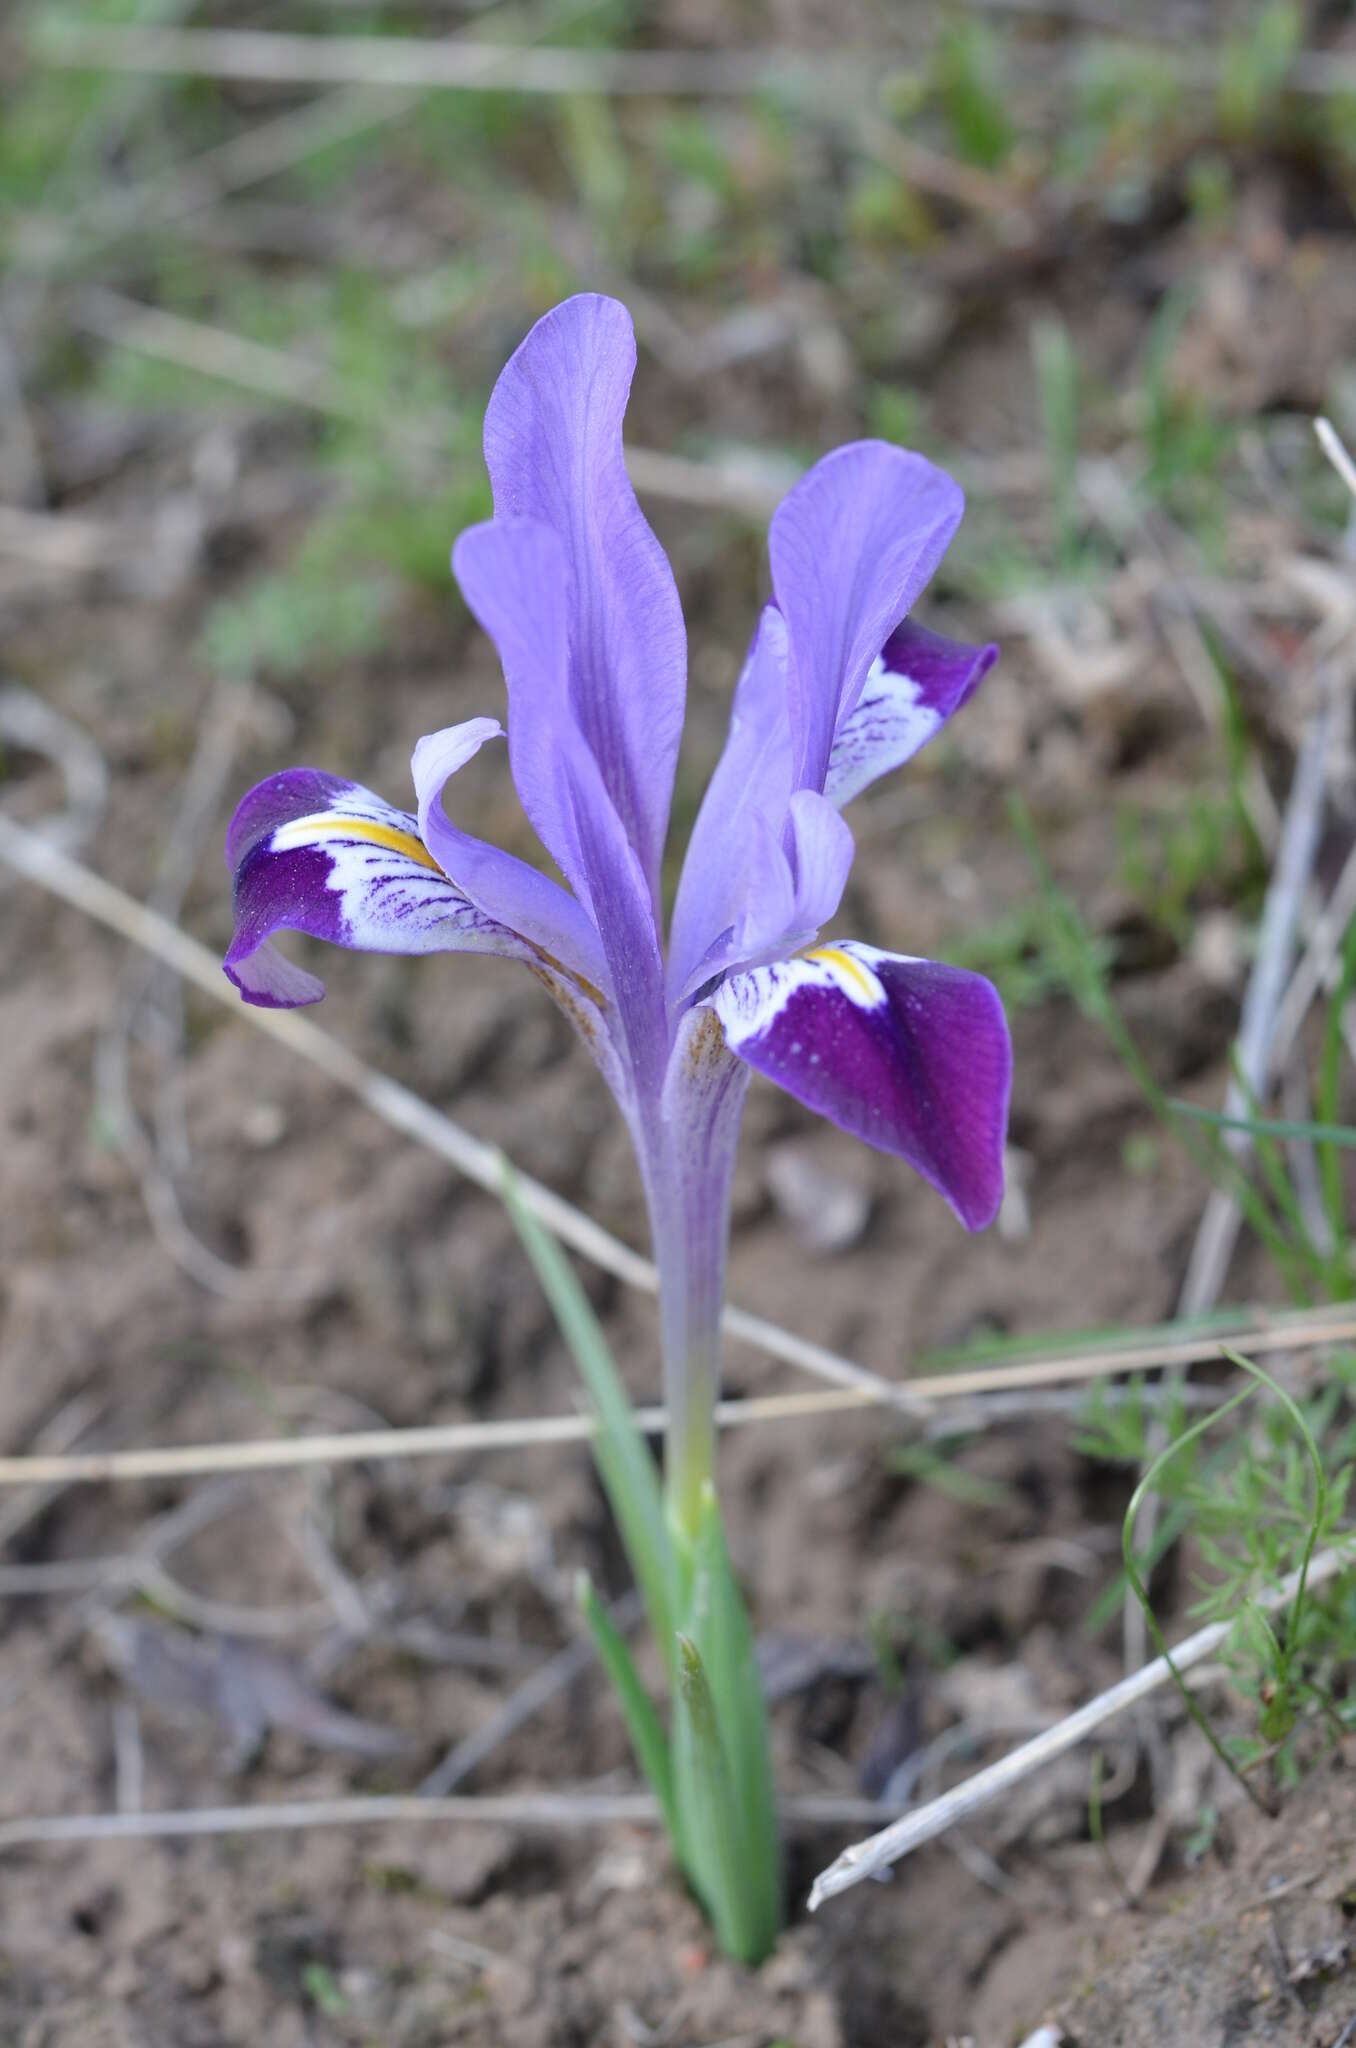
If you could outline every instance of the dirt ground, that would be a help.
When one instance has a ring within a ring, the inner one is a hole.
[[[894,1874],[804,1914],[809,1882],[860,1827],[793,1832],[790,1932],[760,1973],[720,1960],[653,1831],[400,1824],[190,1841],[32,1847],[0,1854],[0,2042],[20,2048],[487,2044],[1011,2048],[1047,2021],[1070,2043],[1336,2048],[1356,2018],[1356,1778],[1329,1760],[1266,1822],[1229,1798],[1170,1701],[1139,1726],[1106,1731],[1105,1841],[1091,1839],[1086,1751]],[[573,1375],[511,1228],[497,1207],[236,1015],[165,983],[77,913],[0,873],[0,1450],[104,1448],[569,1411]],[[571,1579],[581,1565],[619,1596],[625,1573],[586,1454],[577,1446],[227,1481],[142,1483],[0,1498],[0,1818],[410,1792],[576,1634]],[[201,619],[246,561],[284,554],[304,516],[309,429],[260,410],[127,414],[59,394],[34,406],[52,507],[162,540],[139,559],[47,570],[0,558],[5,672],[92,739],[109,778],[83,857],[218,950],[230,933],[221,834],[237,795],[276,766],[313,761],[404,801],[411,745],[422,732],[502,705],[492,653],[454,604],[411,595],[380,654],[227,688],[200,656]],[[1119,1628],[1084,1625],[1117,1560],[1123,1482],[1072,1448],[1068,1415],[1040,1410],[979,1433],[957,1458],[963,1498],[891,1468],[888,1428],[861,1415],[731,1433],[720,1470],[732,1545],[769,1658],[778,1772],[786,1793],[861,1796],[950,1728],[968,1735],[943,1775],[978,1763],[1121,1675]],[[730,1297],[883,1372],[986,1335],[1149,1323],[1173,1313],[1205,1194],[1097,1028],[1058,994],[1016,1004],[1012,1140],[1021,1195],[998,1230],[971,1241],[923,1185],[756,1085],[736,1192]],[[1049,642],[962,577],[938,582],[925,621],[960,638],[1000,633],[1004,660],[946,741],[862,803],[842,932],[925,955],[1020,913],[1032,881],[1003,819],[1017,789],[1093,928],[1115,946],[1117,995],[1163,1088],[1219,1101],[1246,968],[1245,905],[1204,886],[1180,942],[1127,883],[1118,816],[1170,812],[1218,771],[1220,748],[1170,636],[1145,621],[1150,542],[1125,552],[1101,615],[1117,636],[1102,684],[1079,693]],[[896,348],[933,436],[973,453],[973,529],[986,535],[985,480],[1040,453],[1027,343],[1032,318],[1062,314],[1099,391],[1128,386],[1161,295],[1189,276],[1200,286],[1177,372],[1242,418],[1316,409],[1356,339],[1356,238],[1349,206],[1279,147],[1240,159],[1228,226],[1202,226],[1173,178],[1135,229],[1080,213],[1000,286],[967,277],[961,240],[910,262],[931,323]],[[474,958],[404,961],[330,955],[324,1027],[638,1245],[639,1186],[619,1119],[561,1018],[513,967]],[[655,504],[691,627],[691,710],[677,808],[687,818],[716,751],[763,572],[756,538],[717,516]],[[774,430],[815,450],[863,430],[853,385],[807,363],[729,368],[681,393],[643,347],[634,438],[662,448],[700,419],[753,442]],[[595,1668],[586,1665],[457,1783],[465,1793],[633,1787],[623,1727]],[[1289,625],[1252,621],[1276,670],[1240,685],[1270,786],[1283,801],[1301,714],[1282,684]],[[1324,545],[1305,513],[1268,475],[1238,508],[1237,557],[1266,563]],[[584,1273],[637,1397],[658,1393],[652,1305]],[[530,853],[505,766],[483,763],[458,783],[461,822]],[[0,804],[23,823],[61,808],[62,780],[36,747],[8,744],[0,761]],[[146,1665],[163,1628],[219,1649],[228,1681],[187,1704]],[[731,1345],[731,1394],[801,1385],[786,1368]],[[517,308],[476,325],[467,346],[486,369],[510,346]],[[262,1729],[252,1701],[283,1667],[301,1704]],[[1230,1300],[1277,1291],[1246,1243],[1229,1274]],[[855,1219],[832,1250],[811,1241],[830,1198]],[[1171,1570],[1157,1589],[1171,1633],[1190,1595]]]

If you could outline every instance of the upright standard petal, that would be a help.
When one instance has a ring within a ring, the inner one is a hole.
[[[679,1002],[716,975],[781,957],[807,944],[838,908],[854,854],[853,837],[830,802],[813,790],[793,790],[786,690],[788,653],[785,622],[774,604],[765,610],[736,693],[729,737],[700,810],[680,879],[671,933],[669,976],[670,998]]]
[[[454,552],[454,567],[469,605],[498,647],[508,685],[510,762],[523,807],[588,914],[607,964],[622,1034],[638,1076],[657,1074],[664,1052],[663,967],[651,892],[640,859],[566,699],[566,577],[562,547],[556,534],[536,520],[495,519],[462,535]]]
[[[755,896],[781,881],[790,890],[789,870],[778,846],[791,793],[791,746],[787,707],[787,639],[784,619],[774,605],[765,608],[736,687],[728,737],[695,821],[680,876],[671,925],[669,953],[669,989],[676,999],[723,966]]]
[[[620,302],[584,294],[560,305],[538,322],[502,371],[486,413],[484,443],[497,516],[542,522],[563,544],[567,566],[568,684],[571,707],[658,905],[659,872],[684,711],[686,650],[680,603],[668,561],[637,503],[623,460],[622,425],[636,359],[631,318]]]
[[[769,544],[774,594],[788,624],[791,650],[791,718],[796,786],[824,790],[835,734],[854,707],[874,661],[932,576],[962,517],[964,496],[952,479],[920,456],[875,440],[843,447],[819,461],[785,498],[772,521]]]
[[[607,972],[599,937],[582,905],[548,876],[514,856],[457,828],[448,816],[441,799],[447,782],[488,740],[504,736],[497,720],[479,718],[419,739],[412,760],[420,837],[440,868],[478,908],[541,949],[546,959],[594,983],[606,984]]]
[[[833,743],[823,794],[841,809],[871,783],[911,759],[971,697],[998,657],[996,644],[977,647],[952,642],[908,620],[890,638],[871,668],[854,707],[839,723]]]
[[[273,776],[247,794],[238,807],[227,836],[228,861],[234,870],[235,933],[223,967],[247,1001],[265,1007],[293,1007],[318,1001],[325,991],[319,979],[290,963],[270,943],[275,932],[290,928],[356,950],[410,954],[444,951],[484,951],[536,961],[535,949],[475,906],[441,870],[420,837],[416,820],[358,785],[313,769],[292,769]]]
[[[558,535],[538,521],[497,518],[464,531],[453,548],[452,565],[468,606],[497,648],[504,672],[509,702],[508,736],[511,773],[525,813],[582,904],[591,911],[593,888],[581,845],[575,786],[591,765],[593,782],[599,778],[568,699],[568,597],[566,556]]]
[[[878,1148],[902,1157],[943,1194],[967,1229],[983,1229],[996,1215],[1003,1188],[1002,1162],[1011,1074],[1011,1047],[1001,1003],[991,983],[972,973],[847,942],[813,949],[798,958],[730,977],[710,999],[731,1050],[810,1108]]]

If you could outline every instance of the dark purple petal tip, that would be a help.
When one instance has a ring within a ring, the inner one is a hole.
[[[993,1221],[1002,1199],[1004,1146],[1011,1077],[1011,1044],[1000,999],[991,984],[976,974],[932,962],[887,954],[855,942],[815,948],[793,960],[731,977],[712,998],[731,1050],[810,1108],[872,1145],[905,1159],[947,1199],[966,1228],[979,1231]]]

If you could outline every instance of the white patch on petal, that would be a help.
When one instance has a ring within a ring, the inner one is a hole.
[[[826,970],[832,983],[859,1008],[869,1010],[884,1006],[889,1001],[886,990],[870,963],[870,959],[860,957],[871,952],[851,942],[842,946],[828,946],[812,948],[801,957]]]
[[[327,852],[346,842],[379,846],[403,856],[416,865],[437,871],[437,864],[422,842],[416,818],[389,805],[355,784],[335,792],[327,808],[286,822],[273,830],[268,851],[276,853],[312,846]]]
[[[270,855],[310,848],[323,854],[329,863],[325,886],[338,894],[348,942],[357,948],[408,953],[445,950],[450,923],[460,938],[459,950],[483,950],[532,958],[532,949],[472,905],[459,888],[443,872],[421,841],[416,819],[354,785],[336,793],[328,809],[291,820],[275,829],[267,846]]]
[[[806,990],[843,994],[859,1010],[872,1011],[888,1004],[888,994],[872,963],[879,958],[898,958],[852,941],[842,945],[816,947],[791,959],[731,975],[708,1000],[723,1024],[730,1047],[735,1050],[768,1031],[796,993]],[[791,1048],[794,1055],[802,1050],[798,1040]],[[819,1054],[810,1053],[812,1063],[818,1064]]]
[[[886,668],[883,655],[878,655],[869,670],[861,695],[835,735],[825,786],[825,796],[840,809],[862,792],[873,781],[905,763],[933,737],[944,721],[940,713],[922,702],[923,685],[912,677]]]

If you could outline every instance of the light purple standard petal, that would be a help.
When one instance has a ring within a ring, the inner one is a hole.
[[[543,953],[567,969],[605,987],[608,979],[603,951],[596,932],[582,905],[549,877],[518,858],[457,828],[449,819],[442,801],[445,784],[488,740],[504,736],[497,720],[480,717],[418,740],[412,761],[420,837],[442,870],[480,910],[542,949]]]
[[[765,609],[736,691],[729,736],[698,816],[680,878],[671,931],[668,984],[672,1000],[680,1001],[718,973],[785,955],[806,943],[837,910],[853,856],[853,837],[832,806],[813,790],[792,791],[785,623],[775,605]]]
[[[873,781],[909,761],[971,697],[998,657],[997,645],[970,646],[952,642],[908,620],[890,638],[871,668],[854,707],[840,723],[833,741],[824,794],[839,808],[851,801]]]
[[[508,733],[511,770],[522,806],[537,834],[582,902],[589,903],[588,877],[583,866],[568,767],[569,758],[587,749],[569,708],[566,564],[560,539],[537,521],[495,519],[464,530],[453,548],[452,567],[470,610],[497,648],[505,676],[509,706]]]
[[[735,692],[727,741],[700,807],[683,863],[672,918],[669,951],[669,989],[676,999],[724,963],[756,896],[775,886],[791,891],[791,874],[779,844],[792,787],[790,732],[787,709],[787,643],[785,623],[774,605],[764,609]]]
[[[234,867],[235,933],[223,965],[247,1001],[264,1007],[292,1007],[318,1001],[325,991],[319,979],[292,965],[270,943],[277,930],[294,930],[356,950],[414,954],[442,951],[482,951],[535,961],[533,949],[478,908],[442,873],[420,839],[416,820],[358,785],[311,769],[292,769],[269,778],[244,797],[228,831],[228,854]]]
[[[454,567],[469,605],[498,647],[509,691],[509,748],[515,785],[538,834],[558,863],[596,930],[619,1011],[619,1026],[639,1076],[658,1073],[665,1049],[662,958],[649,883],[592,753],[565,699],[565,570],[558,536],[536,521],[495,519],[462,534],[454,551]]]
[[[808,933],[816,932],[839,908],[855,852],[853,835],[833,806],[817,792],[805,788],[791,798],[788,815],[791,860],[794,872],[796,926]]]
[[[684,707],[687,651],[680,604],[668,560],[638,506],[623,460],[622,425],[635,364],[635,342],[630,316],[620,303],[592,294],[567,300],[537,323],[501,373],[486,412],[484,442],[497,518],[541,522],[562,542],[567,570],[568,684],[570,706],[644,872],[655,904]]]
[[[1010,1042],[1001,1003],[991,984],[973,973],[848,942],[819,948],[792,960],[731,977],[710,998],[732,1052],[840,1127],[905,1160],[945,1196],[967,1229],[983,1229],[996,1215],[1003,1189],[1003,1153],[1011,1072]]]
[[[965,500],[954,481],[922,457],[874,440],[847,445],[822,459],[787,495],[773,518],[769,543],[774,593],[787,622],[791,647],[791,721],[796,785],[823,791],[836,731],[855,706],[873,661],[931,578],[960,521]]]

